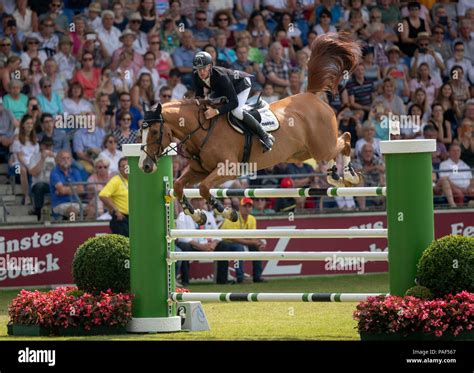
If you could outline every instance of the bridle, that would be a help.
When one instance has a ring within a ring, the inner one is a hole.
[[[213,120],[211,120],[209,125],[206,129],[201,121],[201,114],[203,111],[201,105],[198,109],[198,127],[187,134],[185,138],[176,144],[172,145],[165,149],[162,144],[164,133],[164,119],[161,112],[151,111],[145,111],[144,120],[142,124],[142,130],[148,130],[154,122],[159,122],[159,135],[158,139],[141,145],[140,150],[144,152],[155,164],[161,157],[168,155],[168,153],[174,151],[181,156],[187,159],[200,161],[199,152],[196,156],[192,153],[190,157],[181,150],[181,146],[191,139],[192,137],[197,131],[202,130],[206,131],[210,133],[213,127]],[[152,155],[145,149],[149,145],[154,145],[158,145],[158,151]],[[207,135],[199,149],[201,149],[207,141],[208,137]]]

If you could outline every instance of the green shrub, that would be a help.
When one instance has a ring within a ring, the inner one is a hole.
[[[417,279],[417,283],[430,289],[434,296],[441,297],[450,293],[455,294],[465,290],[469,292],[474,292],[474,238],[456,235],[449,235],[433,241],[424,253],[418,264]]]
[[[417,298],[429,300],[429,299],[433,299],[433,295],[431,291],[426,287],[417,285],[418,286],[414,286],[406,291],[405,296],[412,296]]]
[[[130,271],[129,267],[130,259],[130,254],[129,239],[123,236],[114,234],[110,234],[90,238],[79,247],[76,252],[73,261],[73,277],[75,282],[79,289],[89,292],[96,293],[110,289],[114,292],[127,292],[130,288]]]

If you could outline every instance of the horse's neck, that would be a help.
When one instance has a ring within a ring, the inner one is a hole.
[[[190,139],[186,141],[186,148],[190,151],[197,151],[202,143],[208,131],[199,130],[201,131],[194,131],[199,127],[198,110],[197,106],[193,106],[192,104],[182,103],[180,108],[173,106],[163,107],[162,113],[165,123],[171,128],[172,136],[183,142],[192,132],[192,135]],[[201,114],[201,122],[204,127],[208,129],[209,121],[205,120]]]

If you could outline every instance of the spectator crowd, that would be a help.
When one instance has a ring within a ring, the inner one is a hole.
[[[0,161],[9,164],[10,175],[20,182],[24,205],[31,205],[31,213],[40,218],[46,195],[51,195],[52,212],[60,218],[80,213],[89,218],[124,212],[124,208],[98,197],[99,192],[114,176],[121,175],[122,144],[141,142],[140,128],[145,107],[194,96],[192,61],[196,51],[209,51],[215,65],[252,73],[252,94],[271,102],[306,91],[307,63],[311,53],[310,44],[317,36],[330,32],[346,32],[361,43],[363,56],[352,76],[344,76],[337,95],[325,93],[321,96],[335,111],[341,132],[351,132],[354,163],[364,174],[364,186],[384,185],[384,163],[380,151],[380,140],[427,138],[437,140],[437,151],[433,153],[433,182],[435,194],[443,196],[451,207],[462,205],[474,196],[474,183],[471,170],[474,166],[474,6],[473,0],[408,2],[396,0],[141,0],[52,0],[48,1],[2,0],[0,4]],[[257,172],[259,177],[228,182],[227,187],[327,187],[325,179],[314,175],[327,173],[324,162],[309,161],[303,163],[283,164]],[[255,213],[327,208],[331,201],[299,198],[280,200],[256,200],[252,207]],[[364,209],[384,202],[377,199],[337,197],[334,203],[343,210]],[[390,134],[387,118],[399,118],[400,134]],[[186,167],[186,159],[176,157],[174,163],[176,176]],[[115,178],[116,189],[124,180]],[[103,195],[110,195],[110,186]],[[229,201],[238,207],[239,201]]]

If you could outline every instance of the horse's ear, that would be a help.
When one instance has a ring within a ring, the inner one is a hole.
[[[161,103],[158,103],[156,106],[155,113],[161,113],[162,109],[162,107]]]

